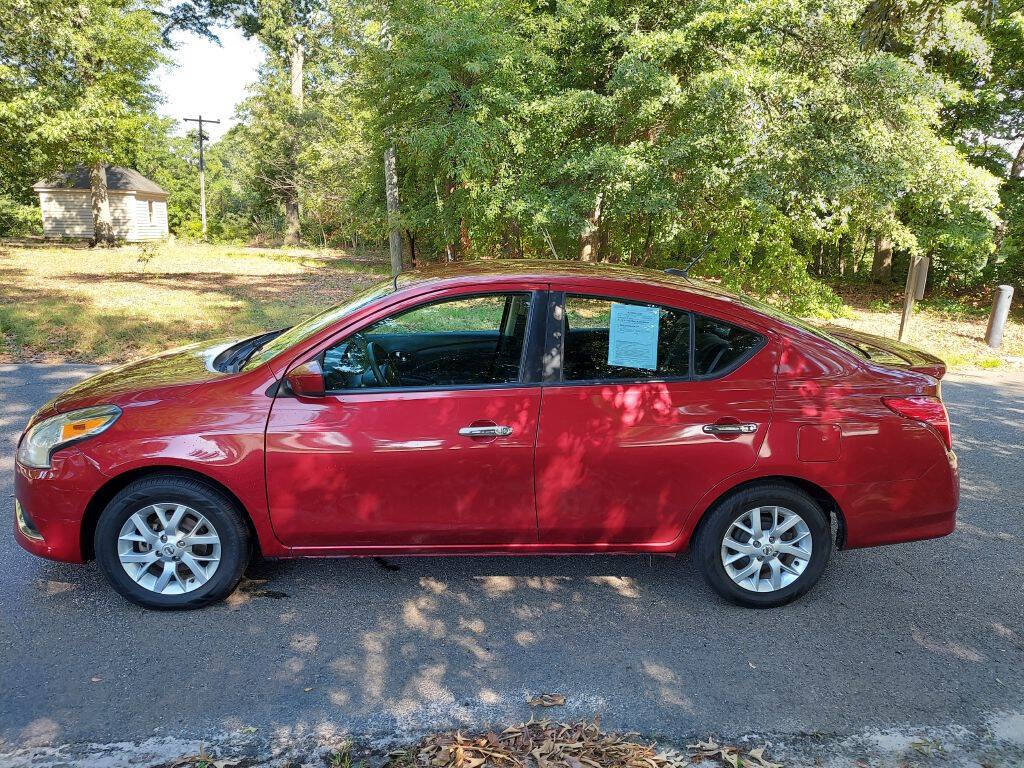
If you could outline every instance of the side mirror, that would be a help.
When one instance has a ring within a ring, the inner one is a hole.
[[[321,398],[325,396],[325,389],[323,369],[318,361],[314,359],[291,369],[285,376],[285,382],[292,393],[299,397],[314,398]]]

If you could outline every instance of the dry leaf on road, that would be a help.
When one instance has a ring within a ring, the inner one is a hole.
[[[548,707],[563,706],[566,701],[566,696],[562,694],[548,693],[543,693],[533,698],[528,701],[530,707]]]

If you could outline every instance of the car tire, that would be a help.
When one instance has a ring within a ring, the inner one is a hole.
[[[702,521],[695,540],[694,552],[704,577],[711,587],[727,600],[746,607],[767,608],[784,605],[802,596],[818,581],[832,553],[833,545],[830,517],[814,499],[800,488],[784,483],[766,483],[748,487],[727,497],[710,510]],[[760,522],[760,538],[755,538],[756,530],[754,513]],[[781,531],[776,537],[768,535],[772,530]],[[807,552],[798,557],[793,552]]]
[[[146,608],[176,610],[199,608],[223,599],[235,589],[247,566],[251,547],[249,530],[241,512],[233,501],[212,485],[189,477],[166,474],[148,477],[132,482],[114,496],[100,515],[94,534],[94,549],[97,562],[112,587],[125,598]],[[174,517],[182,510],[177,523]]]

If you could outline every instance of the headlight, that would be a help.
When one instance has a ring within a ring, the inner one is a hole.
[[[50,457],[55,450],[103,432],[115,422],[122,412],[118,407],[111,405],[100,405],[81,409],[60,414],[42,421],[33,426],[22,440],[17,453],[17,461],[25,466],[43,469],[50,467]]]

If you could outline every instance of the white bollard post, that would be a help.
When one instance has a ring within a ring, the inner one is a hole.
[[[999,285],[996,289],[993,305],[985,337],[986,342],[989,347],[996,349],[1001,346],[1005,325],[1011,305],[1014,290],[1012,286],[1006,285]]]

